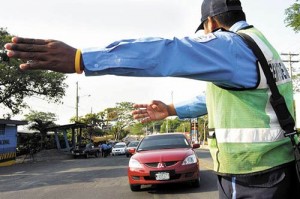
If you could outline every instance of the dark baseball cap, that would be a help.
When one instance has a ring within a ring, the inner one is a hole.
[[[242,8],[240,0],[203,0],[203,2],[201,8],[201,12],[202,16],[201,19],[201,23],[197,29],[196,32],[201,29],[204,29],[203,25],[204,21],[206,21],[208,17],[212,17],[228,11],[238,10],[242,10]]]

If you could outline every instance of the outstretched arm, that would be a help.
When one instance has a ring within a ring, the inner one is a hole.
[[[198,95],[191,99],[186,101],[184,101],[175,105],[173,104],[166,105],[166,104],[160,101],[154,100],[149,104],[134,104],[134,108],[137,109],[132,112],[134,119],[140,119],[141,123],[145,123],[153,121],[162,120],[169,116],[177,116],[182,119],[185,118],[194,118],[202,116],[207,114],[206,101],[205,103],[206,100],[204,95]]]
[[[136,119],[140,119],[142,123],[146,123],[148,122],[160,120],[164,119],[169,116],[173,116],[176,115],[176,111],[173,104],[167,105],[160,101],[154,100],[149,104],[134,104],[134,108],[137,109],[133,111],[132,114],[135,120]]]

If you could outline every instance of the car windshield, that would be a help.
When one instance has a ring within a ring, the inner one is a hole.
[[[123,144],[125,145],[121,144],[119,145],[115,145],[114,148],[123,148],[127,145]]]
[[[137,146],[139,142],[130,142],[128,145],[128,147],[136,147]]]
[[[169,134],[165,135],[158,135],[145,137],[141,142],[137,150],[137,151],[150,150],[166,149],[177,148],[190,148],[190,146],[187,140],[184,135],[176,134]]]

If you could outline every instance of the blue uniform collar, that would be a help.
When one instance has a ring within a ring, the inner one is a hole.
[[[236,22],[233,26],[230,27],[229,31],[236,32],[241,29],[242,29],[250,25],[245,21],[238,21],[240,22]]]

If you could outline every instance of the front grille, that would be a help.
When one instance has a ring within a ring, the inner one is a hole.
[[[145,163],[146,166],[149,167],[157,168],[158,162],[154,163]]]
[[[145,164],[147,167],[156,168],[158,167],[159,162],[154,162],[152,163],[145,163]],[[163,164],[167,167],[175,165],[177,162],[178,161],[171,161],[169,162],[163,162]]]

